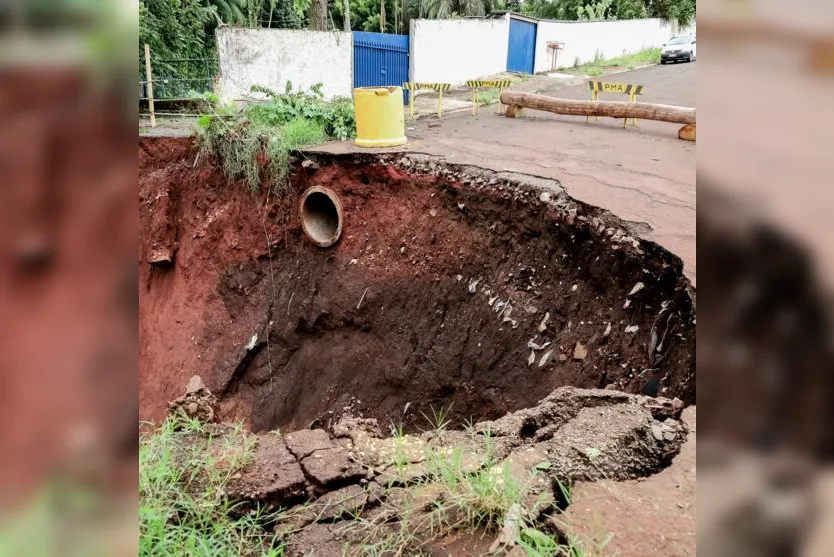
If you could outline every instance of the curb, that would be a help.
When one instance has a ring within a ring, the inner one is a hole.
[[[593,79],[596,77],[604,77],[606,76],[629,72],[645,68],[660,65],[657,63],[651,63],[638,66],[631,69],[622,70],[618,70],[613,72],[602,74],[599,76],[592,77],[585,75],[583,79]]]

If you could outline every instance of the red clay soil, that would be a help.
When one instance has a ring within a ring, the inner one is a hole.
[[[572,491],[572,501],[563,521],[580,545],[590,554],[608,539],[604,554],[619,555],[623,557],[641,557],[649,555],[662,555],[670,557],[690,557],[696,555],[696,416],[695,407],[689,407],[683,411],[683,420],[689,429],[687,439],[669,467],[650,477],[617,482],[608,480],[576,484]]]
[[[406,173],[375,158],[337,157],[295,166],[291,195],[281,200],[251,193],[241,184],[228,184],[219,169],[194,151],[188,139],[144,138],[140,140],[141,260],[140,267],[140,402],[142,418],[158,420],[192,375],[200,375],[221,400],[221,419],[245,418],[254,430],[325,425],[333,416],[348,411],[415,427],[431,409],[452,404],[452,421],[496,418],[509,411],[531,406],[561,384],[601,388],[612,383],[625,390],[640,391],[649,379],[663,377],[669,395],[695,402],[693,304],[677,258],[649,243],[641,245],[646,254],[613,248],[587,225],[568,226],[553,206],[539,202],[536,193],[522,202],[497,189],[466,187],[451,178]],[[339,195],[346,215],[341,242],[321,250],[303,237],[297,217],[296,197],[312,184],[330,187]],[[174,254],[171,263],[148,262],[167,250]],[[573,358],[577,341],[588,351],[583,359]],[[550,316],[542,333],[538,328],[547,312]],[[590,218],[598,210],[580,205]],[[638,280],[645,287],[628,296]],[[509,298],[512,310],[498,311]],[[650,359],[649,343],[658,346]]]

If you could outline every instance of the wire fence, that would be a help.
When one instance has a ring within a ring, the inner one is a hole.
[[[191,100],[202,94],[213,90],[213,84],[218,72],[218,62],[216,58],[197,58],[155,59],[151,54],[151,74],[153,98],[154,102],[165,101],[180,101]],[[144,59],[140,59],[139,90],[139,102],[148,101],[148,78]]]

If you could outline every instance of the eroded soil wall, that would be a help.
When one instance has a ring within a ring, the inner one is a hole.
[[[241,184],[228,184],[219,169],[195,151],[187,139],[140,139],[141,248],[140,275],[140,400],[142,419],[159,419],[192,375],[198,374],[221,399],[221,418],[246,418],[255,430],[321,425],[345,411],[412,426],[426,422],[422,414],[451,405],[452,420],[496,418],[511,410],[532,406],[558,386],[604,387],[610,385],[633,392],[656,386],[688,403],[695,403],[693,295],[680,270],[680,260],[652,243],[634,241],[616,217],[569,200],[555,183],[545,195],[521,179],[456,168],[417,157],[324,157],[295,164],[291,196],[253,195]],[[321,250],[303,237],[298,220],[297,196],[311,185],[326,185],[339,195],[346,214],[341,242]]]

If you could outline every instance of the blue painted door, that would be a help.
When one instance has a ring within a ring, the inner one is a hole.
[[[507,71],[527,73],[532,74],[534,70],[535,50],[537,23],[511,18],[509,34],[507,62]]]
[[[409,36],[355,31],[353,35],[354,53],[354,87],[387,86],[402,86],[404,82],[408,81],[409,63]],[[404,90],[404,100],[408,102],[407,92]]]

